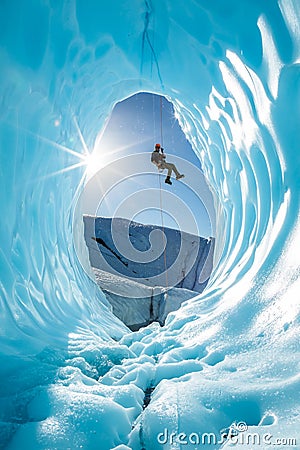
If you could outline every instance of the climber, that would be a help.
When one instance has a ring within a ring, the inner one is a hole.
[[[163,149],[160,144],[156,144],[155,149],[152,153],[151,158],[151,162],[157,166],[158,168],[163,170],[166,169],[169,171],[165,180],[165,183],[172,185],[172,183],[170,179],[172,172],[173,170],[176,176],[176,180],[178,180],[184,177],[184,175],[179,173],[175,165],[171,163],[168,163],[164,160],[166,159],[166,155],[164,153]]]

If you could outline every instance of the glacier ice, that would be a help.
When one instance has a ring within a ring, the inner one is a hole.
[[[213,253],[215,238],[207,239],[174,229],[166,227],[162,228],[155,225],[145,225],[126,219],[116,217],[112,218],[83,215],[84,235],[89,254],[89,258],[97,283],[112,306],[114,314],[132,330],[136,330],[154,321],[164,324],[166,318],[169,312],[177,310],[184,301],[203,291],[207,285],[213,266]],[[150,248],[150,242],[157,244],[159,252],[158,258],[153,244]],[[153,233],[159,231],[163,236],[153,237]],[[163,252],[162,241],[166,243],[166,248]]]
[[[252,448],[299,448],[299,233],[299,94],[300,10],[298,0],[253,1],[163,0],[68,1],[15,0],[0,3],[1,177],[0,201],[2,212],[0,239],[1,295],[0,441],[3,449],[117,449],[214,447],[195,443],[205,432],[217,436],[236,422],[239,441],[234,448],[244,448],[242,441],[256,432],[262,442],[252,442]],[[85,153],[91,148],[116,102],[140,91],[162,94],[172,101],[182,127],[200,161],[212,189],[218,193],[216,245],[219,260],[205,293],[186,302],[179,310],[168,315],[165,327],[154,324],[133,334],[112,314],[109,304],[81,263],[87,260],[81,217],[72,217],[85,180]],[[144,396],[151,388],[151,401],[143,411]],[[229,438],[225,444],[215,443],[214,448],[233,446]]]
[[[213,253],[215,238],[207,239],[181,231],[166,227],[142,224],[122,218],[114,217],[113,219],[103,217],[83,216],[85,241],[89,252],[89,258],[92,267],[101,269],[119,276],[125,276],[134,281],[153,287],[157,286],[180,287],[192,290],[201,294],[207,284],[213,265]],[[162,238],[163,232],[166,243],[166,252],[163,251]],[[167,280],[165,277],[165,266],[168,273]],[[119,292],[118,286],[115,293]]]

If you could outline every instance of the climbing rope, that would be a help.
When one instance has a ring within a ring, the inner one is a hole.
[[[164,258],[164,263],[166,282],[166,298],[168,295],[168,278],[167,257],[167,249],[166,251],[167,242],[165,234],[164,222],[163,213],[163,204],[162,191],[163,191],[161,182],[161,178],[160,174],[158,174],[160,190],[160,208],[161,220],[163,236]],[[160,125],[161,143],[161,147],[163,147],[163,118],[162,111],[163,113],[162,102],[162,96],[160,96]]]
[[[160,127],[161,143],[162,148],[163,146],[163,109],[162,96],[160,96]]]

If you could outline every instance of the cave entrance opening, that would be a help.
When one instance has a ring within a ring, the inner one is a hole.
[[[163,326],[168,313],[179,308],[182,302],[201,293],[207,285],[213,266],[213,258],[215,242],[211,214],[213,198],[202,171],[200,162],[179,123],[179,118],[171,102],[164,97],[145,92],[134,95],[116,104],[106,127],[97,140],[94,151],[101,167],[90,176],[85,188],[81,203],[84,217],[84,234],[89,253],[89,259],[98,284],[112,305],[115,314],[132,330],[156,321]],[[186,174],[184,180],[176,181],[171,186],[160,182],[165,179],[165,174],[159,172],[151,162],[151,154],[156,143],[161,141],[163,130],[164,153]]]

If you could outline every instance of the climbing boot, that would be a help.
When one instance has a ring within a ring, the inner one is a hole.
[[[184,178],[185,175],[184,174],[180,174],[176,176],[176,180],[178,180],[182,178]]]
[[[165,184],[166,182],[167,184],[172,185],[172,183],[169,176],[167,176],[165,180]]]

